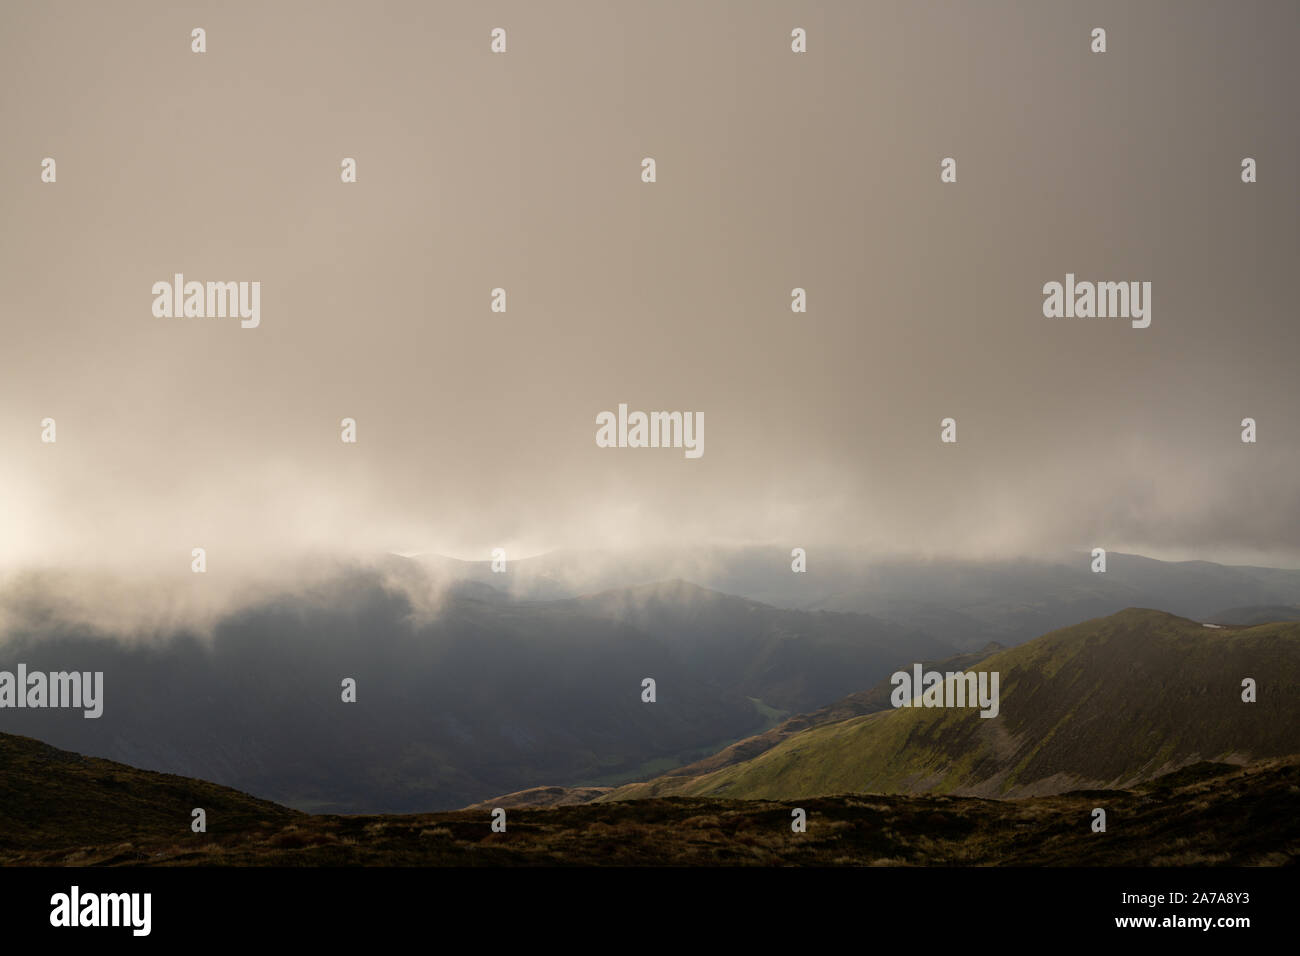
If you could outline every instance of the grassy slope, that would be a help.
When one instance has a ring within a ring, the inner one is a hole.
[[[857,692],[810,713],[796,715],[780,721],[762,732],[742,739],[695,762],[667,772],[662,776],[696,776],[749,760],[789,738],[814,727],[841,721],[890,708],[890,683],[887,677],[869,690]],[[993,653],[991,649],[952,656],[936,662],[925,661],[926,669],[957,670],[969,668]],[[1001,649],[995,644],[990,647]]]
[[[802,732],[750,760],[695,777],[667,777],[621,788],[601,799],[614,800],[671,794],[768,799],[860,791],[956,793],[998,797],[1053,793],[1081,787],[1121,787],[1200,760],[1238,760],[1300,753],[1300,624],[1272,624],[1243,629],[1213,629],[1162,612],[1134,609],[1065,629],[986,659],[977,669],[1001,672],[1001,716],[985,720],[973,709],[901,709],[866,715]],[[1258,703],[1240,702],[1240,680],[1248,675],[1258,681]]]

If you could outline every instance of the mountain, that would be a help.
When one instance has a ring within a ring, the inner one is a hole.
[[[1009,802],[936,795],[836,795],[799,801],[807,816],[807,832],[791,832],[791,805],[765,801],[671,798],[508,810],[508,831],[492,833],[488,807],[428,814],[346,816],[304,814],[199,780],[163,775],[56,750],[33,740],[0,734],[0,865],[41,866],[147,865],[154,866],[426,866],[649,865],[708,866],[803,865],[1225,866],[1289,864],[1300,854],[1300,760],[1273,760],[1243,768],[1205,762],[1128,790],[1088,791]],[[207,833],[193,833],[188,823],[194,806],[208,810]],[[1092,808],[1107,809],[1108,831],[1100,835],[1090,830]]]
[[[229,615],[206,638],[179,632],[158,641],[124,641],[53,626],[12,636],[0,645],[0,671],[24,662],[30,671],[103,671],[104,716],[87,721],[78,710],[0,709],[0,731],[34,736],[62,747],[150,769],[205,778],[307,811],[398,812],[456,807],[544,782],[562,786],[608,786],[670,770],[762,730],[791,710],[810,710],[885,676],[901,661],[947,647],[941,642],[864,615],[784,611],[677,582],[556,601],[518,601],[480,582],[462,582],[439,592],[436,610],[423,609],[384,573],[353,570],[315,591],[285,595]],[[357,681],[357,702],[341,702],[342,679]],[[656,680],[657,701],[642,702],[642,680]]]
[[[109,637],[86,626],[59,623],[57,591],[38,601],[3,600],[7,629],[0,637],[0,669],[104,671],[106,700],[103,718],[88,721],[73,711],[0,708],[0,731],[32,736],[72,750],[153,770],[209,779],[304,811],[403,812],[459,807],[544,785],[566,788],[615,787],[672,773],[718,771],[812,725],[781,723],[841,703],[830,717],[869,718],[865,694],[900,667],[984,648],[992,639],[1012,648],[1044,620],[1075,624],[1089,611],[1137,593],[1166,593],[1184,605],[1267,608],[1300,600],[1288,594],[1296,572],[1156,562],[1111,553],[1106,574],[1088,572],[1086,562],[864,562],[811,551],[807,574],[793,574],[778,548],[673,558],[644,555],[621,563],[578,552],[513,562],[502,575],[483,565],[388,557],[376,566],[341,571],[323,582],[249,602],[219,620],[210,633]],[[806,600],[878,606],[883,614],[778,607],[676,578],[581,591],[596,580],[631,580],[667,568]],[[357,680],[357,703],[339,699],[343,678]],[[642,680],[655,679],[657,701],[642,703]],[[49,609],[16,622],[13,607]],[[68,577],[59,589],[77,591],[78,582]]]
[[[1213,628],[1159,611],[1133,609],[1058,631],[984,659],[975,670],[1000,673],[1000,714],[990,719],[971,708],[894,708],[806,729],[747,760],[695,776],[666,776],[612,790],[603,800],[679,795],[785,800],[845,792],[932,793],[1011,797],[1058,793],[1072,789],[1128,787],[1199,761],[1241,762],[1300,753],[1300,623],[1269,624],[1248,628]],[[1242,679],[1257,681],[1258,702],[1242,702]]]
[[[1156,608],[1204,622],[1224,607],[1300,605],[1300,571],[1196,561],[1168,562],[1110,550],[1105,573],[1094,573],[1089,551],[1034,558],[983,559],[927,558],[903,555],[866,555],[840,549],[807,548],[807,573],[792,574],[790,548],[773,546],[634,553],[561,551],[509,562],[506,574],[491,573],[490,562],[464,562],[429,554],[413,559],[432,573],[456,580],[471,580],[501,588],[517,598],[554,600],[679,578],[702,587],[781,608],[862,613],[909,630],[920,631],[959,650],[975,650],[994,640],[1012,646],[1053,630],[1135,606]]]
[[[1113,551],[1107,554],[1107,571],[1093,574],[1090,555],[1083,552],[1049,560],[1014,559],[976,562],[946,559],[927,561],[900,560],[876,563],[864,568],[853,582],[819,600],[818,608],[859,611],[890,621],[904,620],[963,649],[973,649],[993,640],[1012,646],[1048,632],[1133,607],[1157,608],[1202,622],[1221,608],[1236,605],[1290,604],[1300,602],[1300,571],[1223,565],[1203,561],[1167,562]]]

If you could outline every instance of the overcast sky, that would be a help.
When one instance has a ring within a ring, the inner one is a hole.
[[[167,567],[201,545],[228,566],[302,550],[527,554],[552,548],[758,542],[960,554],[1013,554],[1100,546],[1156,555],[1300,565],[1300,469],[1297,186],[1300,7],[1293,3],[531,3],[7,4],[0,11],[0,210],[0,495],[0,565]],[[179,271],[189,280],[261,282],[261,326],[243,330],[237,319],[155,318],[151,286]],[[1152,282],[1151,320],[1044,318],[1042,285],[1070,273],[1082,280]],[[618,408],[703,412],[705,451],[597,448],[596,415]],[[489,53],[491,28],[507,29],[508,53]],[[940,419],[957,419],[957,444],[940,443]],[[342,158],[357,158],[358,183],[340,183]],[[340,442],[341,418],[357,419],[357,444]],[[808,53],[790,52],[792,28],[808,30]],[[1107,29],[1107,53],[1090,53],[1090,30]],[[939,182],[942,158],[957,159],[957,183]],[[207,53],[190,53],[192,27],[207,30]],[[793,287],[807,289],[808,313],[790,312]],[[1258,443],[1242,444],[1240,421],[1257,419]],[[1258,183],[1240,182],[1245,156],[1258,160]],[[507,313],[489,311],[493,288],[507,289]],[[39,181],[45,156],[57,160],[57,183]],[[57,420],[57,443],[40,442],[43,418]],[[640,181],[645,156],[657,160],[657,183]]]

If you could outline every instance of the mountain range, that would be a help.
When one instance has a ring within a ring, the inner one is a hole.
[[[95,721],[70,711],[0,708],[0,732],[31,736],[62,748],[151,770],[200,778],[307,812],[385,813],[453,809],[531,790],[519,800],[617,799],[644,792],[774,793],[946,788],[955,793],[1006,795],[1052,792],[1061,786],[1121,785],[1197,759],[1225,760],[1300,752],[1286,733],[1295,715],[1273,711],[1294,676],[1292,630],[1232,626],[1286,613],[1300,597],[1300,572],[1191,563],[1170,564],[1111,553],[1107,574],[1092,574],[1085,562],[876,562],[811,552],[808,574],[793,574],[779,551],[749,549],[668,560],[563,553],[510,563],[507,574],[451,559],[386,557],[375,566],[346,568],[319,587],[289,591],[230,612],[206,635],[180,629],[155,639],[109,636],[40,617],[0,638],[0,669],[104,671],[105,714]],[[936,711],[895,712],[888,705],[890,674],[919,662],[1004,669],[1002,715],[993,721]],[[1113,607],[1134,593],[1208,611],[1196,619]],[[1230,708],[1209,682],[1256,676],[1260,702]],[[1030,641],[1034,622],[1061,618],[1073,627]],[[711,582],[782,600],[786,607],[704,586]],[[698,579],[641,580],[658,569],[694,573]],[[812,769],[808,759],[825,747],[833,772]],[[432,612],[417,596],[430,581],[439,583]],[[343,679],[356,680],[357,702],[341,701]],[[655,703],[641,700],[644,678],[655,680]],[[1136,729],[1160,746],[1130,747]],[[1206,706],[1214,733],[1192,719]],[[882,613],[823,608],[854,603]],[[1106,610],[1084,625],[1077,616],[1099,607]],[[1017,758],[1009,768],[994,758],[1005,752]]]
[[[419,555],[408,560],[441,579],[485,583],[518,599],[555,600],[680,578],[706,588],[782,608],[863,613],[929,635],[965,652],[995,641],[1010,646],[1059,628],[1133,607],[1157,608],[1195,620],[1242,624],[1291,619],[1274,614],[1300,615],[1300,570],[1226,565],[1203,561],[1165,561],[1114,551],[1107,553],[1107,571],[1094,574],[1091,552],[1081,551],[1037,558],[973,559],[865,555],[840,549],[807,548],[807,572],[792,574],[790,549],[746,547],[634,553],[559,551],[509,562],[506,574],[493,573],[489,561],[462,561],[436,555]]]

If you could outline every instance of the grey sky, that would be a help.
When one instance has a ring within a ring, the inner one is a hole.
[[[1293,3],[532,3],[8,4],[0,12],[0,93],[6,137],[0,156],[0,449],[0,565],[168,567],[202,545],[226,568],[305,549],[532,553],[553,548],[765,541],[970,554],[1108,547],[1171,556],[1300,564],[1300,504],[1296,305],[1299,6]],[[1044,319],[1041,286],[1070,272],[1082,279],[1152,281],[1152,327],[1138,331],[1121,319]],[[153,318],[151,286],[178,271],[190,279],[262,282],[261,327],[241,330],[237,320]],[[704,412],[706,454],[595,447],[595,416],[626,401],[633,409]],[[508,29],[509,53],[487,52],[494,26]],[[339,183],[342,157],[358,159],[359,183]],[[957,158],[958,183],[939,183],[939,160]],[[939,443],[940,419],[958,420],[958,444]],[[1108,53],[1088,52],[1092,27],[1108,29]],[[339,442],[342,417],[358,420],[359,444]],[[792,27],[808,29],[808,54],[789,52]],[[1258,159],[1259,183],[1239,181],[1243,156]],[[640,183],[641,157],[657,159],[658,183]],[[42,157],[57,159],[58,183],[39,182]],[[808,289],[808,314],[788,308],[794,286]],[[1258,444],[1239,441],[1244,416],[1258,420]],[[508,313],[488,311],[495,286],[507,288]],[[194,26],[207,29],[208,53],[189,52]],[[57,444],[39,442],[44,417],[57,419]]]

